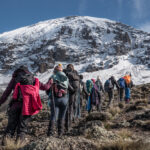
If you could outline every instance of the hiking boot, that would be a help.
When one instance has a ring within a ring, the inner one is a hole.
[[[54,131],[55,121],[51,121],[51,119],[49,125],[48,129],[47,136],[53,136],[54,135]]]
[[[19,140],[22,144],[22,142],[25,142],[26,138],[25,137],[25,133],[19,133],[21,134],[17,134],[16,140],[16,144]]]
[[[58,122],[58,136],[61,137],[63,135],[64,131],[64,121],[61,119],[59,119]]]
[[[125,100],[126,104],[129,104],[129,99],[127,99]]]

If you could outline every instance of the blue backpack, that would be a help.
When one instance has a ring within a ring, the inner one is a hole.
[[[125,80],[122,78],[121,77],[118,81],[120,88],[125,88]]]
[[[106,81],[104,85],[104,88],[106,92],[113,88],[113,85],[111,79],[110,79],[106,80]]]

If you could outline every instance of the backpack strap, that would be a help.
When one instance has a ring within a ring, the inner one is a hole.
[[[14,90],[13,95],[13,99],[17,100],[18,96],[19,89],[20,87],[20,83],[17,83]]]

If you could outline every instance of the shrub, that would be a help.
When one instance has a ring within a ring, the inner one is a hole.
[[[150,150],[150,143],[143,143],[142,141],[134,142],[119,141],[118,142],[109,144],[105,144],[105,145],[99,148],[99,150]]]
[[[131,131],[130,131],[127,129],[122,129],[117,133],[124,139],[126,139],[131,137],[132,135]]]

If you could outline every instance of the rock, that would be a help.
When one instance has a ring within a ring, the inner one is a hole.
[[[116,134],[111,131],[107,131],[107,130],[101,127],[97,126],[93,126],[93,127],[86,130],[85,133],[85,137],[89,139],[100,139],[98,140],[103,141],[106,140],[104,141],[119,140],[120,138],[120,136]]]
[[[91,121],[95,120],[106,121],[111,119],[112,117],[112,115],[108,112],[104,112],[98,113],[100,112],[94,112],[96,113],[92,113],[86,117],[86,121]]]
[[[43,63],[39,64],[39,72],[42,73],[46,72],[48,68],[48,67],[47,63]]]
[[[63,47],[59,48],[61,47],[55,47],[55,50],[53,56],[56,62],[57,61],[67,61],[68,57],[66,53],[67,51],[67,49],[65,48],[61,48]]]
[[[100,70],[100,67],[95,65],[96,64],[89,64],[85,70],[87,72],[92,72]]]
[[[41,139],[30,143],[23,148],[19,149],[22,150],[34,150],[32,149],[37,150],[76,150],[74,149],[81,150],[96,150],[98,149],[96,144],[93,142],[89,140],[82,137],[63,137],[63,139],[59,138],[56,138],[52,137],[50,138],[43,138]]]

